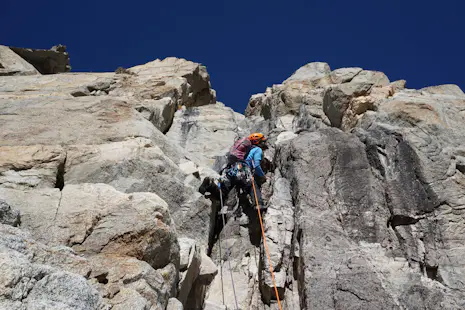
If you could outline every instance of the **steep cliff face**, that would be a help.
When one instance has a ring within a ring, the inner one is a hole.
[[[462,163],[464,139],[463,131],[465,102],[465,95],[456,85],[446,85],[416,90],[404,89],[405,81],[392,83],[381,73],[352,68],[330,71],[328,66],[318,63],[303,67],[281,85],[275,85],[264,94],[252,96],[246,114],[251,115],[262,115],[268,122],[280,124],[292,118],[292,126],[278,135],[288,141],[276,144],[273,157],[276,170],[270,175],[273,191],[269,204],[272,210],[278,206],[277,225],[273,225],[269,217],[275,212],[267,214],[267,229],[276,230],[276,238],[269,234],[270,243],[276,243],[282,252],[273,263],[279,272],[285,271],[287,279],[282,281],[282,292],[298,288],[299,301],[301,309],[460,309],[464,307],[464,287],[462,281],[464,265],[460,258],[464,254],[463,219],[462,208],[465,196]],[[290,192],[290,198],[275,201],[276,189],[281,196]],[[293,212],[293,224],[286,220],[285,212]],[[283,237],[292,226],[292,242]],[[262,285],[269,290],[265,275]],[[341,72],[351,75],[341,80]]]
[[[1,56],[23,66],[5,70],[0,82],[0,275],[0,309],[236,309],[278,309],[257,215],[246,195],[229,194],[224,226],[219,213],[219,201],[202,196],[197,190],[206,176],[215,177],[234,138],[258,130],[268,135],[270,147],[265,153],[267,180],[261,188],[268,208],[263,215],[266,239],[271,256],[278,293],[285,309],[465,309],[465,268],[462,257],[465,253],[465,221],[463,211],[465,203],[465,95],[456,85],[442,85],[419,90],[405,89],[405,81],[390,82],[384,73],[356,68],[331,69],[327,63],[308,63],[279,85],[268,88],[265,93],[252,96],[244,116],[217,102],[204,66],[181,59],[167,58],[113,73],[71,73],[39,75],[19,55],[4,47]]]

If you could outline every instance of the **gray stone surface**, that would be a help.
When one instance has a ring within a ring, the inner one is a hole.
[[[172,126],[166,135],[171,140],[193,155],[203,165],[209,167],[213,166],[216,156],[220,156],[226,154],[237,136],[237,132],[238,126],[244,117],[231,109],[225,107],[220,104],[195,107],[180,110],[176,112]]]
[[[182,310],[184,309],[182,304],[178,299],[174,298],[170,298],[167,306],[166,310]]]
[[[35,190],[27,192],[5,189],[0,191],[6,202],[23,213],[22,226],[33,232],[37,239],[49,245],[66,245],[72,247],[78,252],[93,255],[100,253],[131,256],[147,262],[156,269],[161,268],[170,263],[179,266],[179,250],[173,225],[169,213],[167,204],[155,194],[149,193],[140,193],[124,194],[107,185],[101,184],[82,184],[78,185],[66,185],[62,192],[50,190],[46,191]],[[44,205],[36,197],[43,199]],[[38,209],[34,204],[39,205]]]
[[[0,76],[6,76],[29,75],[40,75],[40,74],[35,67],[22,58],[8,47],[6,46],[0,45]]]
[[[389,162],[384,176],[372,170],[376,165],[374,157],[355,136],[345,134],[333,129],[321,129],[315,132],[301,134],[279,150],[280,166],[284,176],[292,183],[297,184],[292,193],[297,213],[295,237],[297,244],[297,278],[299,282],[300,299],[305,301],[303,307],[315,309],[331,309],[348,308],[358,305],[365,309],[395,309],[426,305],[432,309],[439,309],[445,306],[455,310],[463,307],[463,288],[458,288],[454,280],[449,284],[438,278],[435,266],[441,265],[436,259],[442,251],[432,238],[443,230],[437,226],[429,226],[436,221],[425,216],[431,209],[430,197],[416,180],[415,174],[406,169],[410,164],[413,169],[420,169],[412,165],[412,154],[405,143],[405,150],[399,143],[396,151],[386,150],[386,157],[406,166],[396,167]],[[419,291],[423,292],[424,299],[419,298],[414,301],[404,297],[407,291]],[[456,266],[457,262],[444,262],[443,273],[446,279],[451,263]],[[402,210],[409,210],[407,206],[411,206],[413,212],[408,215],[398,214],[395,205]],[[422,239],[421,247],[412,235]],[[433,298],[435,303],[428,303]],[[412,191],[418,195],[411,196]]]
[[[0,271],[2,275],[0,279],[0,308],[5,309],[94,309],[102,309],[104,303],[97,291],[81,274],[85,274],[88,270],[85,259],[79,257],[61,250],[48,248],[40,244],[35,243],[28,235],[13,227],[0,224]],[[77,273],[70,272],[65,270],[71,270]]]
[[[327,80],[327,82],[330,82],[329,76],[331,72],[331,70],[328,64],[323,62],[313,62],[305,65],[300,68],[295,72],[287,79],[283,82],[286,83],[296,81],[313,81],[317,83],[322,83],[323,80]]]
[[[371,83],[377,86],[387,86],[390,82],[388,78],[383,72],[368,70],[364,70],[360,72],[351,80],[351,83]]]
[[[136,105],[136,109],[148,120],[158,129],[164,133],[169,129],[172,123],[177,106],[175,101],[169,97],[165,97],[158,100],[146,100],[142,101]]]
[[[428,87],[420,89],[420,91],[430,94],[448,95],[458,97],[465,97],[465,93],[461,90],[459,86],[452,84],[447,84],[445,85],[441,85]]]
[[[267,246],[269,250],[274,273],[275,281],[280,299],[284,298],[285,291],[288,284],[287,275],[292,273],[292,257],[291,253],[292,245],[292,235],[294,231],[294,207],[292,201],[291,190],[289,182],[276,173],[273,182],[273,193],[269,200],[267,211],[264,217],[264,221],[266,225],[265,233]],[[263,255],[261,265],[261,292],[265,302],[269,304],[271,299],[275,299],[275,292],[270,270],[270,266],[266,255]]]
[[[145,99],[160,99],[169,96],[175,99],[179,107],[183,105],[190,107],[216,103],[216,92],[210,88],[210,78],[205,67],[197,63],[172,57],[169,57],[162,60],[157,60],[141,65],[130,68],[128,70],[136,75],[135,81],[126,86],[130,88],[135,88],[139,96]],[[152,84],[152,88],[147,87],[147,83]],[[144,84],[144,88],[139,87]]]
[[[182,303],[184,307],[189,308],[188,301],[189,293],[193,287],[194,283],[198,276],[200,271],[201,259],[201,251],[200,247],[196,244],[194,240],[185,238],[180,240],[182,246],[181,251],[183,262],[187,260],[185,268],[181,269],[184,271],[180,275],[180,281],[178,285],[179,288],[178,291],[177,299]]]
[[[358,74],[364,69],[356,67],[355,67],[353,68],[342,68],[334,70],[331,73],[331,79],[333,84],[340,84],[349,82]]]
[[[365,83],[348,83],[327,88],[323,101],[323,110],[330,121],[332,126],[338,127],[342,127],[344,122],[343,119],[348,109],[352,109],[351,104],[353,106],[354,98],[362,96],[367,96],[370,92],[373,84]],[[373,109],[373,102],[369,102],[359,107],[354,107],[356,114],[360,114],[369,109]]]
[[[34,145],[25,147],[21,146],[0,146],[0,187],[24,190],[34,188],[54,188],[57,182],[57,176],[64,163],[66,156],[65,150],[61,146]]]

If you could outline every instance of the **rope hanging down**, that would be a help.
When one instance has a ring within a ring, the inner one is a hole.
[[[263,223],[262,220],[260,208],[258,201],[255,184],[255,180],[252,174],[252,183],[254,194],[260,224],[262,233],[263,241],[268,260],[269,264],[270,274],[271,272],[272,280],[277,300],[279,309],[282,310],[282,308],[277,288],[275,280],[273,268],[269,252],[267,245],[266,240]]]
[[[226,254],[226,258],[228,262],[233,291],[236,307],[237,310],[239,310],[237,299],[232,271],[231,267],[231,263],[229,257],[229,248],[227,248]],[[223,210],[223,199],[222,194],[221,183],[218,182],[218,186],[220,194],[220,203],[221,207],[220,211],[222,215],[223,229],[226,225],[225,216]],[[222,258],[221,251],[221,240],[219,240],[220,263],[221,273],[221,286],[222,290],[223,306],[224,304],[224,297],[223,280],[222,269],[221,256]]]

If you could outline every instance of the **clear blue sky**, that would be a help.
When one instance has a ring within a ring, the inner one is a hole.
[[[67,45],[74,71],[113,71],[119,66],[127,67],[170,56],[182,57],[206,65],[211,76],[213,88],[217,90],[218,100],[240,112],[244,110],[251,94],[263,92],[267,86],[281,82],[301,66],[312,61],[327,61],[332,68],[356,66],[385,72],[391,80],[406,79],[408,87],[413,88],[449,83],[457,84],[465,91],[465,0],[426,0],[380,1],[376,0],[262,1],[251,0],[143,1],[99,0],[63,1],[3,0],[0,22],[0,44],[24,47],[47,48],[59,43]]]

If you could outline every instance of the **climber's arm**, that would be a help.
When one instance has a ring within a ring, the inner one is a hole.
[[[255,174],[259,177],[261,177],[265,176],[265,174],[261,167],[261,163],[263,156],[263,152],[261,148],[256,148],[258,149],[254,152],[252,160],[253,160],[255,170]]]

